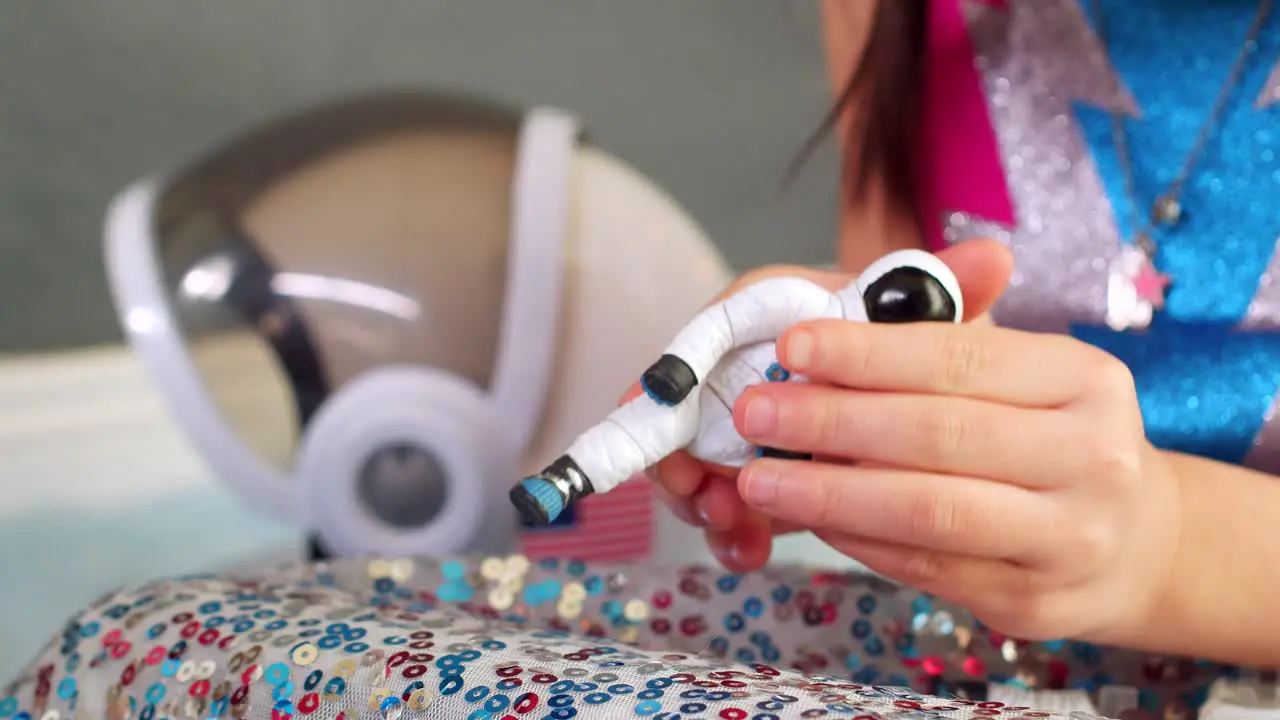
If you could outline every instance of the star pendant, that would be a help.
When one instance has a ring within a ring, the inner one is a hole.
[[[1142,267],[1133,281],[1137,295],[1156,309],[1164,308],[1166,294],[1171,282],[1169,276],[1158,271],[1152,263],[1146,262]]]

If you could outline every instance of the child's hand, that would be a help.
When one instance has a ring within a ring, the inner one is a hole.
[[[916,324],[890,325],[820,322],[791,328],[779,341],[779,362],[813,382],[753,386],[735,405],[735,422],[742,435],[756,444],[838,458],[843,462],[752,461],[738,477],[737,488],[750,507],[769,521],[808,527],[834,547],[882,574],[971,609],[980,619],[1000,632],[1027,639],[1070,637],[1105,642],[1146,613],[1166,583],[1179,541],[1181,511],[1178,484],[1166,458],[1147,442],[1130,372],[1117,358],[1066,336],[1025,333],[983,325]]]
[[[726,566],[735,570],[747,570],[759,567],[768,561],[773,535],[798,529],[796,525],[770,517],[748,507],[740,497],[736,485],[737,469],[703,463],[681,451],[668,457],[648,472],[658,485],[659,493],[678,516],[691,524],[705,528],[709,545]],[[970,321],[985,313],[1003,291],[1011,270],[1011,257],[1003,245],[990,241],[974,241],[958,245],[939,254],[959,279]],[[834,291],[847,286],[857,275],[795,266],[771,266],[746,273],[720,295],[720,299],[744,287],[774,276],[803,277]],[[627,401],[640,393],[638,384],[630,389],[622,400]]]

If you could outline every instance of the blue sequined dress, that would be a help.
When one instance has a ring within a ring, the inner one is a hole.
[[[346,560],[242,577],[186,578],[111,593],[68,622],[15,682],[0,690],[0,718],[481,718],[712,718],[744,720],[814,717],[1059,717],[984,699],[988,681],[1047,687],[1141,686],[1145,712],[1197,706],[1209,682],[1234,669],[1188,660],[1149,657],[1071,641],[1026,643],[988,631],[961,610],[863,576],[778,568],[740,578],[705,569],[529,561],[517,556],[453,560]],[[1158,235],[1160,267],[1176,280],[1165,310],[1144,334],[1104,330],[1107,268],[1133,230],[1108,118],[1110,110],[1127,113],[1139,202],[1149,202],[1173,178],[1257,8],[1252,0],[1104,0],[1110,58],[1079,0],[933,0],[935,17],[953,9],[962,31],[941,36],[972,58],[980,126],[940,124],[944,147],[978,148],[986,137],[999,186],[986,195],[935,193],[921,203],[941,242],[993,235],[1010,243],[1017,258],[1016,280],[995,314],[1006,325],[1075,334],[1122,357],[1134,369],[1149,433],[1158,445],[1280,472],[1280,422],[1271,419],[1280,376],[1280,278],[1272,268],[1280,222],[1280,70],[1280,14],[1270,19],[1222,121],[1185,188],[1186,218]],[[933,52],[953,57],[957,48],[934,45]],[[956,173],[939,158],[935,173]]]

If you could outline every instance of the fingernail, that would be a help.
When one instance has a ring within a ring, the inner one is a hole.
[[[802,372],[811,365],[814,351],[815,341],[812,332],[805,330],[799,330],[789,334],[786,341],[783,345],[783,364],[792,371]]]
[[[757,438],[766,436],[772,432],[776,424],[777,410],[776,403],[769,397],[762,395],[757,395],[749,399],[745,412],[743,431],[749,436]]]
[[[706,527],[710,525],[710,513],[709,513],[706,502],[695,501],[693,505],[698,519],[703,527]]]
[[[776,500],[780,483],[780,479],[777,473],[768,467],[755,464],[744,470],[741,491],[744,500],[751,504],[759,506],[772,504]]]
[[[741,553],[739,546],[735,543],[723,544],[717,543],[712,546],[713,552],[717,558],[723,565],[730,566],[734,566],[738,564]]]

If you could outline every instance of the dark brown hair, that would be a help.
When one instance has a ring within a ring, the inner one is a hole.
[[[909,207],[914,200],[916,158],[925,47],[928,0],[878,0],[868,38],[857,61],[832,108],[803,148],[793,169],[809,157],[819,144],[848,115],[849,122],[844,169],[853,202],[864,198],[871,177],[881,176],[890,202]],[[866,0],[843,0],[847,2],[862,2]]]

